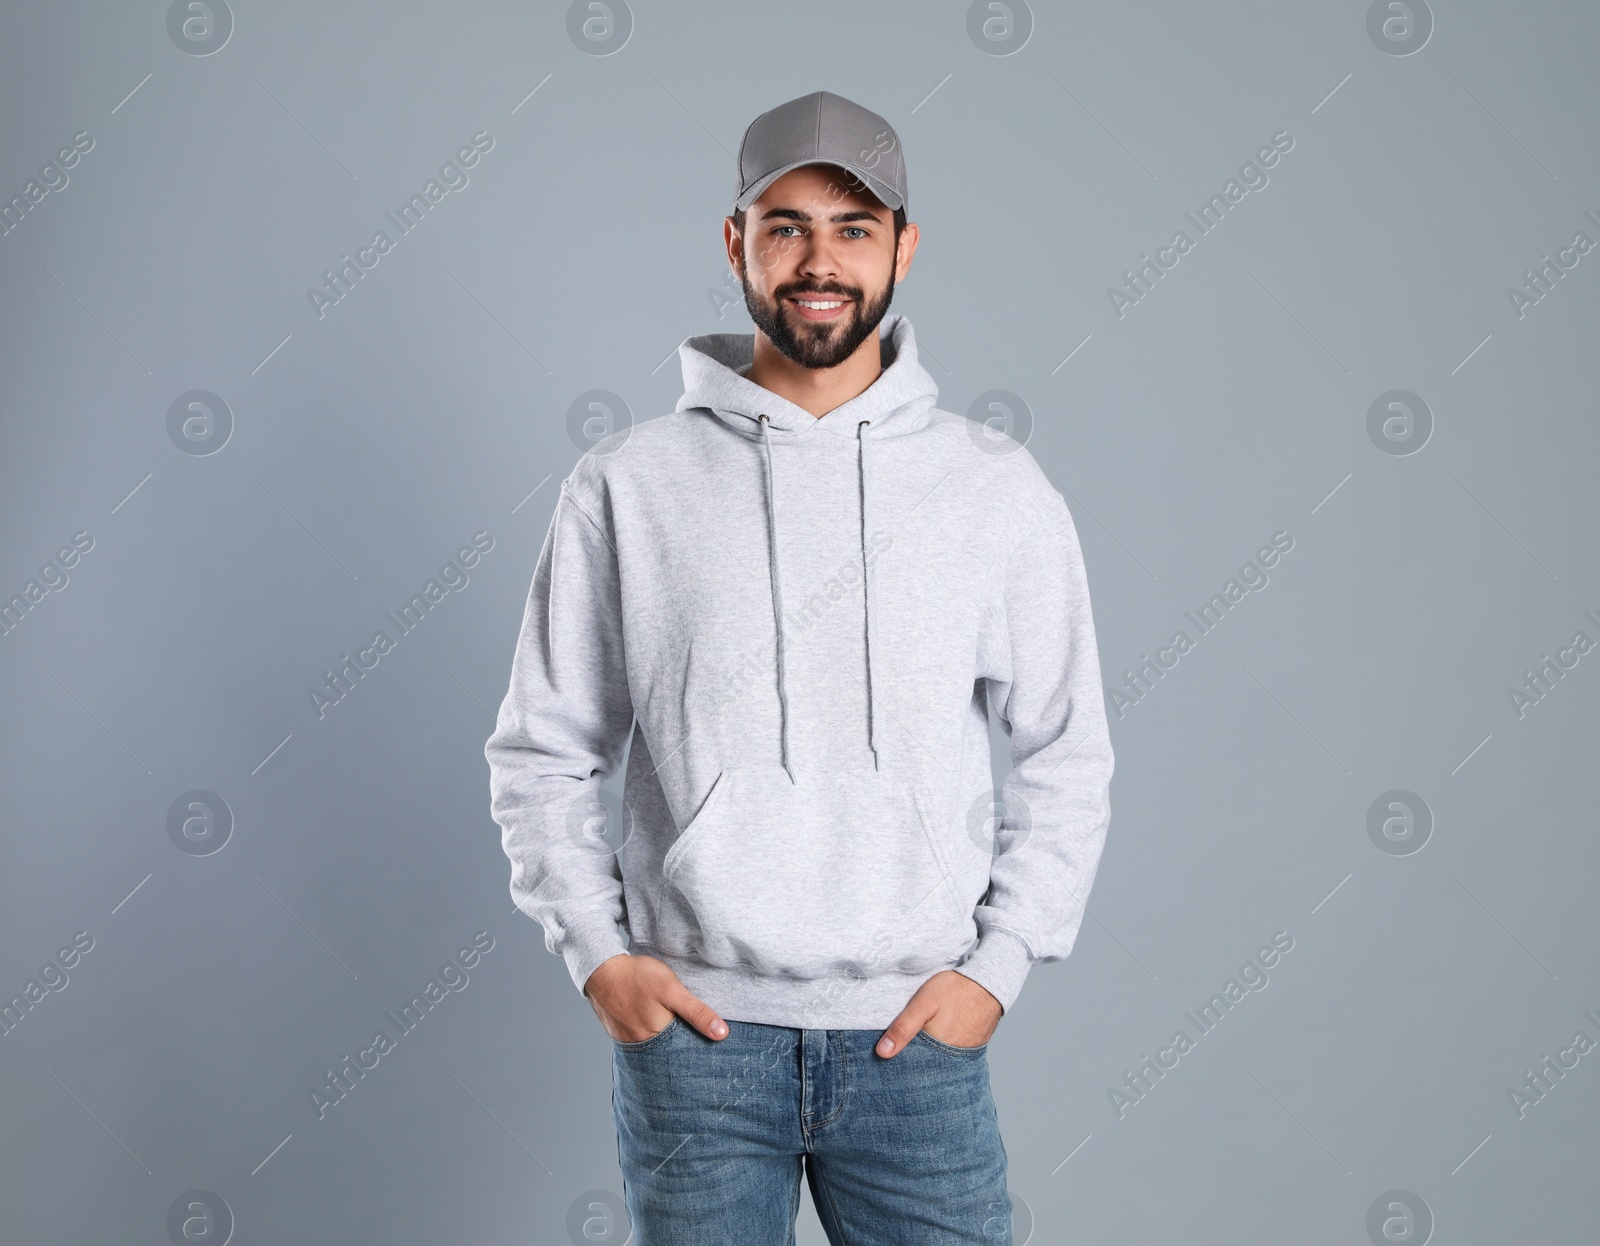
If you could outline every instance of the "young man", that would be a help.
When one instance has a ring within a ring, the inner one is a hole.
[[[612,1039],[615,1119],[626,1200],[640,1246],[782,1246],[791,1242],[802,1168],[829,1240],[854,1246],[1010,1243],[1006,1158],[989,1089],[985,1047],[1032,965],[1070,954],[1107,832],[1112,763],[1084,565],[1068,507],[1021,444],[935,406],[937,386],[920,364],[910,322],[885,312],[918,247],[918,227],[905,221],[905,171],[898,136],[882,117],[825,91],[765,112],[746,130],[724,242],[758,332],[690,337],[680,348],[686,390],[674,413],[597,442],[564,480],[526,606],[507,695],[485,748],[515,903],[539,922]],[[598,784],[618,770],[629,736],[625,840],[615,851],[594,832]],[[1013,761],[993,834],[987,707],[1007,725]]]

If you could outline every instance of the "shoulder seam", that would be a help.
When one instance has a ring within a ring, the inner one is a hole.
[[[575,491],[570,488],[567,481],[563,480],[561,487],[561,496],[570,501],[577,512],[585,518],[612,550],[614,554],[617,553],[615,544],[603,525],[595,518],[578,498]]]

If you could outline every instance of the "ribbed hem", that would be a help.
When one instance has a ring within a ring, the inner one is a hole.
[[[896,1018],[920,986],[941,969],[910,974],[886,973],[867,978],[850,977],[807,979],[756,976],[741,970],[715,967],[636,943],[633,950],[653,956],[668,964],[691,993],[704,1001],[727,1021],[741,1021],[803,1029],[848,1029],[883,1030]]]
[[[560,950],[573,980],[581,994],[589,975],[605,961],[616,955],[629,953],[628,943],[614,920],[606,919],[589,925],[568,927]]]
[[[1033,963],[1028,950],[1021,939],[1003,930],[991,927],[984,934],[965,962],[955,967],[957,971],[972,979],[991,993],[1000,1003],[1004,1013],[1009,1012]]]

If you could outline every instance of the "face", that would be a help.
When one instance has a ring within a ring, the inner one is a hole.
[[[741,239],[729,217],[725,227],[731,261],[741,277],[747,309],[757,328],[789,359],[807,368],[830,368],[844,362],[877,328],[890,305],[897,275],[903,276],[916,242],[915,225],[907,225],[897,249],[891,210],[845,170],[829,165],[811,165],[792,170],[765,189],[746,211],[744,235]]]

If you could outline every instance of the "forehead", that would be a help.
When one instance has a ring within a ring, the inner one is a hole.
[[[824,218],[839,212],[868,212],[887,220],[891,210],[849,171],[835,165],[817,163],[793,169],[773,182],[751,203],[749,211],[757,219],[774,208],[798,212],[814,218]]]

